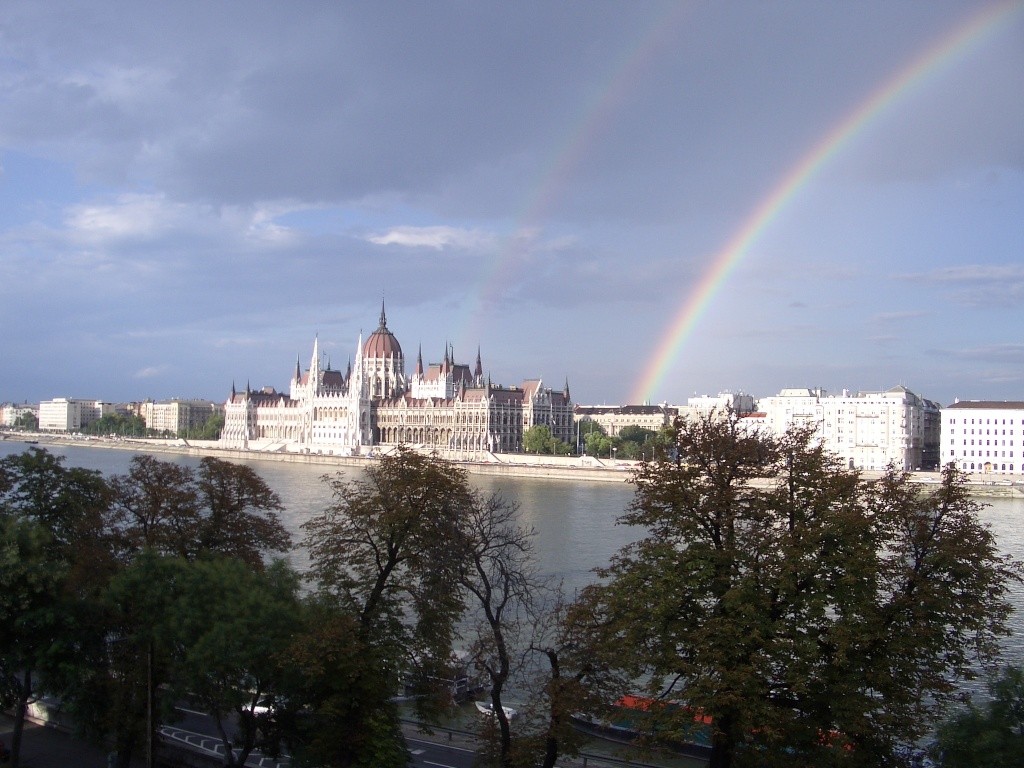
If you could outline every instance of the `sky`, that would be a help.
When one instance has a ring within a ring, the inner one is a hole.
[[[495,384],[538,378],[585,404],[669,402],[726,391],[766,396],[792,386],[869,392],[901,385],[944,406],[958,399],[1024,400],[1024,2],[739,2],[225,2],[6,1],[0,14],[0,402],[69,397],[123,401],[180,397],[225,400],[233,385],[287,389],[297,360],[308,367],[315,337],[333,367],[343,369],[378,321],[382,301],[411,373],[418,351],[435,363],[449,344],[460,363],[480,358]]]

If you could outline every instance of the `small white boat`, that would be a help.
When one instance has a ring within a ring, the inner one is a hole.
[[[475,701],[475,705],[478,711],[483,715],[490,717],[494,715],[493,703],[489,702]],[[503,706],[502,709],[507,720],[512,720],[517,714],[516,710]]]

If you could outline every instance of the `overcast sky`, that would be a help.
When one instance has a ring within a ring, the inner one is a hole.
[[[930,399],[1024,399],[1024,3],[946,2],[292,2],[30,2],[4,2],[0,26],[0,402],[67,396],[119,401],[175,397],[226,398],[232,384],[286,388],[297,357],[308,365],[315,335],[337,369],[353,356],[358,335],[376,329],[382,296],[411,373],[418,347],[430,363],[451,343],[459,362],[472,362],[478,349],[494,382],[514,384],[535,376],[560,389],[567,377],[577,403],[623,403],[639,394],[673,323],[730,242],[820,143],[922,60],[928,65],[861,122],[770,213],[643,396],[672,403],[725,390],[768,396],[787,386],[874,391],[901,384]]]

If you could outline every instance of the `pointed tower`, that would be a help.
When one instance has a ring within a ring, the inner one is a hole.
[[[309,371],[308,387],[308,391],[311,396],[319,394],[320,384],[320,357],[318,341],[318,333],[314,340],[314,344]]]
[[[563,396],[567,404],[570,400],[570,391],[569,387],[568,378],[566,377],[565,383],[563,391]]]
[[[415,367],[414,376],[417,378],[422,378],[424,371],[423,371],[422,348],[421,343],[418,349],[417,361]]]
[[[483,375],[481,355],[479,344],[475,363],[474,374],[475,384],[479,386],[481,382]]]

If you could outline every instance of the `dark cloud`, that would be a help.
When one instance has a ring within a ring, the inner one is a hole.
[[[144,383],[150,393],[222,388],[238,374],[272,381],[317,332],[345,356],[385,295],[395,324],[439,349],[447,336],[468,347],[480,340],[501,375],[570,375],[582,400],[623,398],[686,307],[702,290],[710,297],[685,340],[663,395],[718,386],[755,391],[792,377],[867,378],[889,385],[906,365],[939,382],[961,382],[946,363],[923,355],[927,334],[944,334],[965,349],[1014,343],[1008,319],[1024,299],[1024,274],[1016,267],[1024,210],[1023,13],[1011,10],[890,105],[783,200],[780,188],[826,135],[927,50],[988,9],[975,3],[868,4],[492,3],[138,3],[114,0],[72,4],[39,1],[6,3],[0,21],[0,317],[13,341],[4,350],[0,399],[90,392],[126,398]],[[729,270],[715,272],[731,247],[743,250]],[[15,391],[29,380],[39,392]]]

